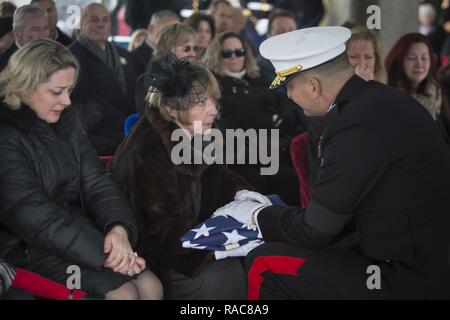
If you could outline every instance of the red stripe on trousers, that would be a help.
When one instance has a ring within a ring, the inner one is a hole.
[[[302,265],[304,263],[305,259],[287,256],[264,256],[260,257],[257,257],[253,262],[248,274],[248,300],[260,300],[260,289],[263,282],[262,274],[266,271],[277,274],[281,274],[296,275],[298,270]]]

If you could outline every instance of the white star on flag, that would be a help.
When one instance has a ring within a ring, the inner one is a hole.
[[[223,232],[223,234],[227,237],[227,241],[223,244],[225,245],[230,244],[234,244],[238,243],[241,240],[248,239],[245,237],[240,235],[237,230],[233,230],[232,232]]]
[[[204,246],[199,246],[198,244],[192,243],[189,241],[184,241],[182,244],[183,247],[186,248],[204,249],[207,247]]]
[[[192,229],[190,230],[196,233],[194,239],[195,240],[201,236],[204,235],[202,236],[208,237],[209,235],[209,231],[213,229],[215,229],[215,227],[207,227],[206,224],[202,224],[202,226],[200,228],[196,229]]]

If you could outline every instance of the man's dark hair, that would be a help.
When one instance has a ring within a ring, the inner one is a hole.
[[[211,3],[210,8],[210,14],[213,15],[214,15],[215,12],[220,4],[224,4],[230,6],[228,7],[232,7],[231,3],[227,0],[215,0]]]
[[[214,38],[215,34],[215,24],[214,19],[211,15],[207,15],[202,13],[196,12],[198,13],[193,13],[191,16],[186,19],[184,23],[190,26],[196,30],[198,30],[201,21],[203,21],[207,22],[211,30],[211,39]]]
[[[297,24],[295,14],[291,11],[284,9],[278,8],[274,10],[273,10],[269,16],[268,29],[268,33],[270,33],[272,28],[273,21],[278,18],[281,17],[287,17],[293,19]]]

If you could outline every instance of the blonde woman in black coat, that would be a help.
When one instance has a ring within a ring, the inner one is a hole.
[[[88,141],[87,136],[70,107],[70,93],[75,85],[79,68],[77,61],[64,46],[52,40],[34,40],[18,50],[12,57],[6,69],[0,76],[0,239],[0,258],[5,258],[16,267],[22,267],[66,286],[72,273],[67,271],[69,267],[79,271],[79,289],[98,295],[104,295],[104,299],[158,299],[163,295],[160,283],[151,271],[146,271],[146,261],[134,254],[133,246],[137,243],[137,229],[127,202],[116,183],[102,170],[97,154]]]

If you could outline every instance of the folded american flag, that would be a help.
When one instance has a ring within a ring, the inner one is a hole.
[[[246,225],[227,215],[220,215],[208,218],[202,223],[190,230],[180,238],[183,247],[203,250],[216,251],[226,251],[235,249],[244,246],[250,242],[254,243],[262,241],[262,239],[258,238],[258,230],[256,225]],[[275,195],[269,195],[268,197],[274,205],[286,206],[279,196]]]
[[[256,225],[252,226],[245,225],[239,222],[231,216],[217,216],[206,219],[203,223],[188,231],[185,235],[181,237],[182,246],[186,248],[190,248],[213,251],[225,251],[235,249],[246,244],[250,241],[257,239],[258,231]]]

